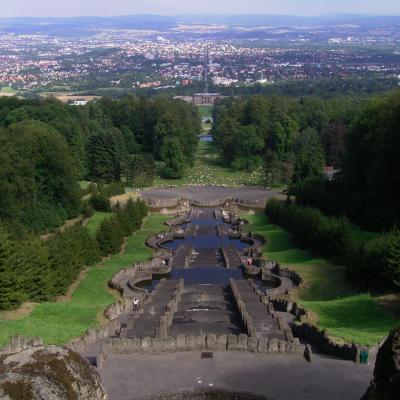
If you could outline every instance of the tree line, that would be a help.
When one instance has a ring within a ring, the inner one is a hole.
[[[344,138],[351,122],[365,103],[365,99],[356,97],[345,97],[330,99],[324,99],[316,97],[306,97],[298,99],[274,96],[270,97],[257,95],[246,98],[230,98],[217,102],[214,111],[213,135],[224,163],[235,169],[252,170],[257,167],[264,166],[266,179],[269,186],[287,184],[322,175],[325,164],[340,168],[345,147]]]
[[[270,222],[281,226],[291,233],[294,243],[314,253],[332,260],[336,263],[345,265],[348,277],[361,289],[369,289],[378,290],[393,289],[400,292],[400,232],[396,227],[381,236],[363,243],[359,243],[352,238],[350,222],[344,217],[328,217],[322,214],[319,209],[308,207],[302,207],[290,202],[284,202],[273,199],[267,202],[265,212]]]
[[[300,205],[317,207],[330,215],[345,215],[353,221],[366,228],[374,230],[390,230],[394,224],[399,226],[400,220],[400,112],[400,90],[384,96],[373,98],[353,120],[344,138],[345,145],[340,170],[331,181],[319,177],[305,180],[293,190]]]
[[[147,206],[142,200],[135,201],[129,200],[125,207],[117,207],[113,214],[101,223],[95,235],[91,235],[85,226],[78,224],[52,235],[49,239],[44,240],[31,233],[17,240],[11,236],[4,224],[0,224],[0,310],[15,309],[25,301],[43,302],[52,300],[57,296],[65,294],[68,288],[76,279],[85,266],[90,266],[99,261],[100,257],[117,253],[120,249],[124,239],[140,228],[144,218],[147,214]]]
[[[156,163],[159,162],[165,177],[174,178],[182,176],[186,167],[193,164],[200,126],[200,119],[196,107],[180,101],[158,96],[151,98],[128,96],[118,100],[104,98],[81,107],[73,107],[52,99],[21,100],[13,97],[0,99],[0,193],[0,219],[7,227],[10,233],[22,236],[28,230],[43,232],[61,225],[65,219],[77,216],[83,211],[82,194],[78,181],[87,180],[101,184],[108,184],[123,181],[129,185],[144,186],[151,184],[156,174]]]

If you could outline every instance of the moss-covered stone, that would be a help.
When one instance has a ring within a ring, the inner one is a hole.
[[[12,400],[32,400],[36,399],[47,400],[55,399],[64,400],[106,400],[107,396],[102,386],[100,378],[97,372],[87,361],[77,354],[67,349],[55,346],[40,346],[27,349],[15,354],[6,355],[2,357],[2,376],[0,380],[0,398],[8,398]]]

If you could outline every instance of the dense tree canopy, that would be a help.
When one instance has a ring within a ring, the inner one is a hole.
[[[119,100],[105,98],[82,107],[72,107],[50,98],[42,100],[19,100],[15,98],[0,98],[0,145],[2,149],[0,156],[0,218],[14,231],[24,226],[38,233],[59,226],[67,218],[77,216],[82,210],[81,193],[78,183],[79,178],[99,183],[110,183],[122,180],[142,186],[152,182],[156,172],[155,160],[165,163],[166,176],[173,178],[180,177],[188,164],[192,166],[200,128],[200,118],[196,108],[182,101],[164,97],[142,98],[128,96]],[[143,173],[139,175],[133,169],[138,161],[143,161]]]
[[[268,181],[272,184],[288,184],[295,169],[294,181],[298,182],[299,178],[303,180],[306,176],[309,179],[322,174],[325,161],[336,168],[342,168],[345,144],[345,136],[349,126],[366,100],[357,98],[336,98],[327,100],[315,97],[307,97],[296,99],[275,96],[271,97],[257,95],[245,99],[237,98],[230,98],[217,102],[214,113],[213,135],[224,163],[236,169],[252,170],[261,165],[265,165]],[[319,173],[315,174],[315,168],[319,169]],[[314,164],[309,168],[308,163]]]
[[[349,218],[370,229],[390,229],[393,224],[400,224],[400,192],[398,188],[400,184],[400,112],[400,91],[396,91],[388,95],[372,99],[361,113],[354,117],[346,135],[343,134],[343,128],[339,127],[336,131],[335,139],[328,142],[339,147],[345,146],[339,152],[342,156],[342,169],[332,182],[324,180],[316,181],[312,184],[308,183],[302,187],[297,188],[297,199],[300,204],[316,206],[329,214],[346,214]]]

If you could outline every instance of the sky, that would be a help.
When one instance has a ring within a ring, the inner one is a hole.
[[[392,15],[400,15],[400,0],[394,0],[255,0],[0,0],[0,17],[34,16],[39,17],[56,16],[60,17],[77,16],[108,16],[141,14],[145,13],[170,15],[183,13],[222,14],[273,14],[296,15],[317,15],[346,13]]]

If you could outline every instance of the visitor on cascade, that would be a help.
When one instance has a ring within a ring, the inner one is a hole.
[[[139,299],[135,297],[133,301],[133,309],[134,311],[138,311],[139,309]]]

